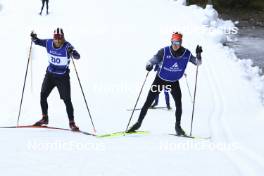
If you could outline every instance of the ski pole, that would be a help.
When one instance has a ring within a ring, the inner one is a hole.
[[[32,40],[31,40],[29,52],[28,58],[27,62],[25,75],[24,80],[22,92],[20,103],[18,115],[17,122],[17,126],[19,125],[19,121],[21,112],[22,105],[24,93],[26,82],[27,75],[28,71],[28,68],[31,56],[32,46],[32,42],[33,44]]]
[[[75,72],[80,86],[81,90],[84,100],[88,113],[93,127],[94,132],[96,133],[96,131],[93,121],[90,111],[90,110],[88,106],[88,104],[84,93],[81,83],[77,70],[75,63],[72,57],[71,57]]]
[[[33,66],[32,59],[30,59],[30,84],[31,82],[30,87],[32,93],[33,91]]]
[[[127,131],[132,118],[136,108],[138,102],[142,92],[144,86],[150,71],[148,71],[146,75],[145,79],[141,88],[138,96],[135,104],[132,112],[128,123],[125,131]]]
[[[189,95],[190,96],[191,102],[193,102],[192,97],[190,90],[190,89],[187,78],[187,74],[184,74],[187,86]]]
[[[196,70],[195,86],[194,92],[193,105],[192,112],[191,125],[190,136],[192,136],[192,131],[193,121],[194,115],[195,105],[196,95],[197,85],[198,75],[198,71],[199,65],[197,65]]]

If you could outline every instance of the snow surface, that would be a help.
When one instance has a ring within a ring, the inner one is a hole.
[[[114,138],[97,138],[69,132],[43,129],[0,129],[1,151],[0,167],[1,175],[55,175],[76,175],[111,176],[160,175],[201,176],[208,175],[221,176],[232,175],[255,176],[262,175],[264,170],[264,143],[260,135],[264,133],[263,105],[261,103],[263,78],[259,76],[258,69],[250,67],[251,63],[238,60],[233,50],[223,45],[226,38],[224,29],[234,28],[233,22],[220,20],[216,11],[210,5],[204,9],[197,6],[183,6],[184,1],[160,0],[106,0],[70,1],[62,0],[50,1],[50,16],[38,16],[41,1],[1,0],[2,8],[0,15],[1,31],[0,36],[1,62],[2,66],[0,70],[1,82],[1,126],[16,125],[20,99],[29,50],[30,40],[29,35],[32,29],[37,33],[39,38],[50,38],[55,27],[63,27],[66,37],[81,54],[81,60],[75,61],[98,134],[124,130],[128,122],[131,112],[126,110],[133,107],[146,74],[145,63],[161,48],[169,44],[170,35],[174,31],[181,31],[184,36],[183,45],[194,53],[197,43],[203,46],[203,63],[199,68],[198,86],[193,131],[193,136],[210,137],[211,140],[178,138],[167,134],[174,133],[174,111],[158,110],[149,110],[141,129],[150,131],[151,135],[136,135]],[[24,98],[20,124],[32,124],[40,118],[39,92],[47,64],[47,56],[44,48],[33,46],[32,55]],[[85,131],[92,132],[92,128],[73,67],[71,67],[72,99],[75,110],[76,123]],[[49,106],[50,126],[69,128],[64,104],[59,97],[56,89],[49,96]],[[182,126],[189,134],[191,117],[192,105],[184,77],[181,81],[183,107]],[[189,63],[186,71],[189,85],[193,93],[196,67]],[[148,78],[139,103],[139,107],[144,103],[148,90],[155,76],[153,71]],[[135,123],[139,112],[135,112],[131,124]],[[165,104],[162,94],[160,105]]]

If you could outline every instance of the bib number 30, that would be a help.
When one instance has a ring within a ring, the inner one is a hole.
[[[51,60],[52,63],[56,63],[59,64],[61,62],[60,58],[56,58],[52,57]]]

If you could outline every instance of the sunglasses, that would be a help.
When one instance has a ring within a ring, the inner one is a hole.
[[[180,41],[171,41],[171,44],[174,45],[181,45],[182,42]]]

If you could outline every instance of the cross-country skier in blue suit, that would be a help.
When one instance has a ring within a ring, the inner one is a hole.
[[[36,126],[40,126],[48,124],[49,119],[48,118],[48,107],[47,98],[55,86],[59,90],[60,97],[64,102],[65,104],[71,130],[76,131],[80,130],[76,125],[74,119],[74,111],[71,99],[71,95],[69,71],[69,65],[72,56],[75,59],[79,59],[80,55],[69,42],[66,41],[64,35],[63,31],[60,27],[54,30],[53,39],[41,39],[37,38],[37,34],[33,32],[31,34],[32,41],[37,45],[45,47],[48,55],[49,64],[46,71],[45,77],[42,84],[41,93],[41,99],[42,119],[34,124]]]
[[[156,97],[164,87],[170,88],[170,92],[175,102],[176,110],[175,114],[176,118],[175,129],[177,135],[185,135],[184,131],[181,127],[182,103],[181,98],[182,96],[179,81],[182,77],[189,61],[196,65],[201,65],[201,58],[200,56],[202,51],[202,47],[198,45],[196,48],[196,52],[197,56],[195,58],[188,49],[182,47],[182,34],[177,32],[172,34],[171,41],[171,45],[163,48],[159,50],[157,54],[151,59],[149,61],[146,66],[146,70],[150,72],[153,68],[153,65],[157,64],[161,65],[160,69],[158,72],[149,92],[146,100],[141,110],[138,120],[127,132],[133,132],[138,129],[139,129],[145,116],[146,116],[148,110],[151,105]]]

